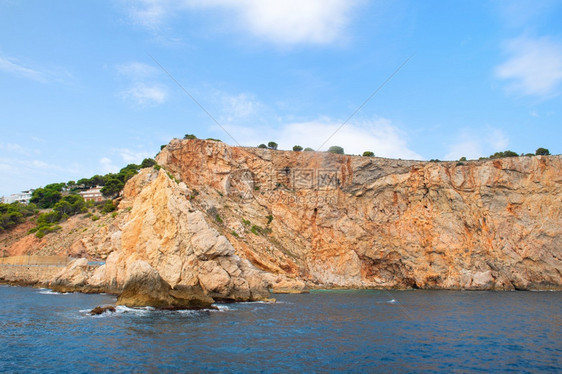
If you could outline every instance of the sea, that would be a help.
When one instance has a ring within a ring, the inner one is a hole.
[[[423,291],[347,290],[314,291],[308,294],[276,295],[277,302],[217,304],[217,311],[160,311],[149,308],[138,309],[118,307],[115,313],[91,316],[87,313],[96,306],[116,303],[112,295],[58,294],[49,290],[1,285],[0,290],[0,372],[13,373],[327,373],[335,372],[346,373],[469,373],[473,372],[562,373],[562,292]]]

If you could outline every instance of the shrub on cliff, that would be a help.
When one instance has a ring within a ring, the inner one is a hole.
[[[156,165],[156,161],[154,159],[150,158],[145,158],[141,163],[140,167],[142,168],[146,168],[151,167],[155,165]]]
[[[266,145],[262,143],[263,144],[258,145],[258,148],[261,148],[264,149],[268,147]]]
[[[303,147],[299,145],[295,145],[294,147],[293,145],[293,151],[299,152],[303,150]]]
[[[365,157],[373,157],[375,156],[374,152],[370,151],[366,151],[361,154]]]
[[[306,152],[314,151],[314,149],[309,147],[307,147],[303,150]]]
[[[25,217],[28,217],[34,214],[36,210],[36,206],[32,204],[25,205],[18,202],[13,203],[9,204],[0,203],[0,232],[11,228],[25,221]]]
[[[502,158],[509,157],[517,157],[520,155],[510,150],[507,150],[502,152],[497,152],[490,156],[490,159]]]
[[[328,150],[329,153],[342,154],[344,154],[344,149],[342,147],[338,146],[331,146]]]
[[[120,180],[116,178],[111,178],[113,179],[108,180],[104,187],[101,190],[102,195],[107,198],[110,197],[114,197],[118,195],[123,188],[124,187],[124,183]]]
[[[195,135],[191,134],[185,134],[184,137],[184,139],[197,139],[197,137]]]
[[[542,148],[538,148],[535,153],[537,155],[550,155],[550,153],[548,149],[544,148],[540,147]]]
[[[270,141],[268,144],[268,148],[273,150],[277,150],[278,144],[276,142]]]

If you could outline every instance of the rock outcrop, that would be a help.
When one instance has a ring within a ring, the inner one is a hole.
[[[157,171],[151,168],[143,170],[127,183],[119,209],[125,212],[115,224],[119,229],[111,229],[111,252],[104,265],[98,268],[88,282],[92,288],[123,289],[119,302],[124,305],[135,306],[143,304],[161,307],[181,307],[190,304],[197,308],[211,303],[215,300],[228,301],[249,301],[269,298],[269,292],[260,272],[246,260],[237,256],[230,242],[206,221],[207,217],[191,205],[188,190],[184,184],[173,181],[164,170]]]
[[[299,279],[315,286],[481,289],[560,289],[562,284],[562,156],[521,157],[469,162],[419,162],[331,154],[323,152],[291,152],[229,146],[220,142],[196,140],[173,140],[157,157],[158,163],[198,194],[190,203],[200,211],[221,217],[221,230],[241,257],[248,258],[255,266],[268,273],[282,275],[288,280]]]
[[[72,262],[52,280],[52,286],[64,291],[109,292],[121,294],[119,303],[130,306],[149,305],[165,308],[204,307],[215,301],[248,301],[269,299],[269,288],[275,292],[303,292],[312,287],[467,289],[562,289],[562,156],[521,157],[467,162],[422,162],[331,154],[323,152],[292,152],[230,146],[214,141],[175,139],[156,157],[160,167],[144,169],[127,182],[116,216],[108,215],[95,222],[82,217],[73,218],[63,224],[60,233],[49,234],[40,241],[24,236],[10,243],[7,253],[22,253],[26,243],[33,243],[34,252],[46,255],[64,252],[105,259],[105,264],[95,269],[82,260]]]

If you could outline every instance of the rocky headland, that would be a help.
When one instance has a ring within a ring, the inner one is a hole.
[[[40,240],[25,234],[9,242],[8,254],[70,254],[105,260],[104,265],[93,269],[85,259],[73,261],[52,279],[46,280],[54,289],[93,292],[113,292],[121,295],[118,302],[128,306],[153,305],[164,308],[205,307],[216,301],[248,301],[270,299],[270,292],[298,292],[317,287],[374,288],[477,289],[562,289],[562,156],[519,157],[465,162],[425,162],[342,155],[320,152],[295,152],[230,146],[217,141],[173,139],[157,156],[158,167],[145,169],[127,182],[116,217],[107,216],[96,222],[80,217],[70,219],[59,233],[49,234]]]

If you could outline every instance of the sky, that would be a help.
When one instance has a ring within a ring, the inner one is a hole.
[[[118,1],[0,0],[0,196],[31,188],[117,171],[122,167],[156,155],[162,145],[187,134],[220,139],[231,145],[255,146],[275,140],[283,150],[298,145],[324,150],[333,145],[342,146],[349,155],[372,151],[376,156],[418,160],[476,158],[509,149],[518,153],[532,153],[541,146],[556,154],[562,153],[562,1],[369,0],[164,0]]]

